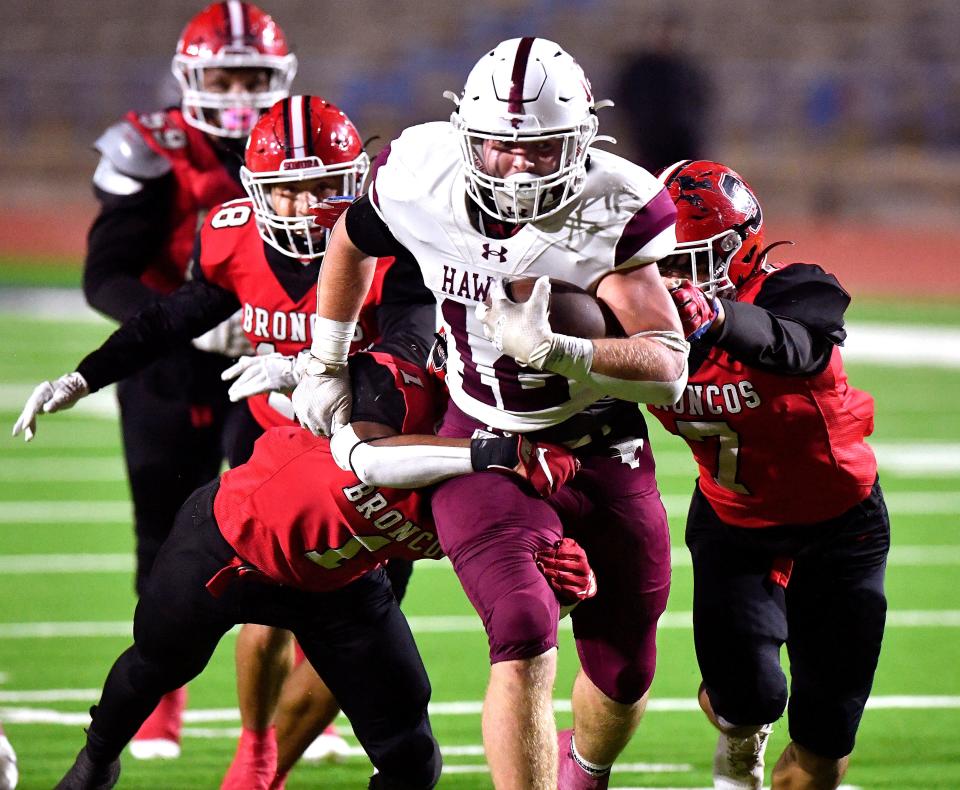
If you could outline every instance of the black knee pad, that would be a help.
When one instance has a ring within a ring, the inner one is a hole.
[[[705,682],[711,705],[716,713],[732,724],[741,725],[767,724],[776,721],[782,716],[787,704],[788,694],[787,682],[778,661],[769,660],[758,663],[744,660],[739,666],[732,661],[726,673]]]

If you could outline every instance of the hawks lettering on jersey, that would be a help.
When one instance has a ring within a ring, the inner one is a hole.
[[[462,410],[488,425],[511,431],[529,431],[561,423],[601,397],[601,393],[588,384],[518,366],[513,359],[499,353],[485,337],[473,310],[486,298],[491,283],[496,277],[549,275],[591,290],[607,273],[656,260],[673,249],[675,207],[657,180],[643,169],[604,151],[593,152],[583,195],[555,217],[523,225],[509,238],[492,239],[474,228],[468,211],[458,143],[448,123],[431,123],[406,129],[389,147],[387,156],[379,163],[370,192],[371,202],[392,233],[417,259],[426,286],[436,297],[440,319],[450,340],[447,381],[452,399]]]
[[[313,591],[334,590],[348,583],[391,558],[438,559],[443,555],[432,520],[428,499],[417,491],[391,489],[364,484],[351,472],[340,470],[330,452],[328,440],[298,428],[271,428],[258,439],[250,461],[223,474],[213,508],[222,533],[242,560],[252,564],[274,581]],[[399,428],[403,433],[432,433],[438,405],[430,381],[422,369],[383,354],[368,354],[362,362],[370,367],[355,376],[369,375],[370,396],[361,405],[369,419]]]
[[[684,395],[674,406],[648,407],[668,431],[686,439],[699,466],[699,486],[723,521],[742,527],[759,527],[789,523],[815,523],[837,515],[866,498],[876,477],[876,462],[872,451],[864,440],[873,430],[873,401],[870,395],[848,385],[839,349],[834,346],[828,367],[812,376],[789,376],[746,366],[715,346],[700,366],[690,374]],[[770,272],[739,290],[737,300],[752,303]]]
[[[243,191],[239,182],[232,177],[218,157],[206,135],[186,123],[179,109],[169,109],[165,111],[145,114],[128,113],[126,119],[143,137],[146,143],[157,153],[170,161],[175,184],[170,221],[171,230],[165,250],[145,252],[153,257],[140,278],[144,284],[162,293],[169,293],[183,284],[199,220],[214,206],[241,196]]]
[[[311,345],[316,319],[316,290],[319,262],[305,265],[291,259],[278,260],[276,265],[285,268],[289,274],[282,281],[267,259],[268,251],[257,231],[251,200],[243,199],[225,203],[210,212],[201,230],[199,267],[206,280],[235,294],[241,306],[243,331],[259,354],[278,352],[285,355],[295,355]],[[394,259],[385,258],[378,261],[375,279],[361,311],[351,350],[355,353],[368,347],[377,339],[376,307],[381,297],[383,279]],[[297,424],[269,406],[267,395],[259,395],[248,400],[251,412],[262,428]]]

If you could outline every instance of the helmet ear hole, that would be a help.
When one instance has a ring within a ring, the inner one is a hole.
[[[739,238],[735,231],[728,233],[721,239],[720,248],[724,252],[730,252],[736,249],[740,244]]]

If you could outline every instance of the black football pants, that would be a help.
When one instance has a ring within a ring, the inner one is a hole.
[[[172,352],[117,385],[125,458],[134,513],[136,544],[136,592],[141,596],[158,551],[169,533],[179,508],[192,492],[218,475],[224,455],[222,433],[225,417],[231,409],[246,408],[244,404],[230,405],[226,395],[226,385],[220,379],[220,372],[231,362],[224,356],[201,352],[187,346]]]
[[[341,589],[324,593],[311,593],[262,581],[250,574],[230,582],[218,599],[204,585],[236,555],[219,531],[211,510],[219,479],[193,493],[178,514],[172,532],[160,550],[134,615],[134,644],[117,659],[109,673],[88,733],[87,748],[93,760],[106,763],[116,758],[164,694],[185,684],[204,669],[221,637],[236,623],[251,622],[292,630],[307,657],[334,694],[364,749],[385,780],[410,788],[432,788],[439,779],[442,759],[426,713],[431,688],[415,643],[382,569],[373,571]]]
[[[884,579],[891,527],[878,482],[869,497],[837,518],[815,524],[775,526],[757,529],[736,528],[722,522],[697,488],[688,513],[686,540],[692,556],[694,575],[694,633],[697,656],[707,694],[716,713],[735,725],[758,725],[778,720],[788,703],[787,681],[780,663],[780,649],[785,643],[790,662],[789,729],[792,740],[821,756],[838,759],[851,753],[864,707],[869,696],[883,638],[886,609]],[[781,557],[793,559],[792,573],[785,588],[771,579],[771,569]]]

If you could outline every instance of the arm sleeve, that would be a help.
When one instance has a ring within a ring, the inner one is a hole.
[[[83,291],[88,304],[98,311],[119,321],[124,321],[160,298],[159,294],[142,283],[139,279],[150,259],[166,240],[173,185],[172,176],[167,175],[159,178],[141,181],[143,188],[130,195],[116,195],[95,187],[94,191],[100,203],[100,211],[89,232],[83,276]]]
[[[380,302],[375,309],[380,336],[374,350],[387,352],[422,367],[426,365],[427,357],[432,346],[436,329],[436,308],[433,294],[425,287],[419,267],[411,255],[405,250],[398,255],[385,274],[381,290]]]
[[[361,251],[370,256],[379,257],[410,255],[406,248],[398,242],[382,219],[377,214],[370,200],[369,193],[352,203],[346,213],[345,227],[350,239]]]
[[[212,328],[233,314],[240,306],[235,296],[229,292],[210,283],[193,281],[187,283],[171,294],[162,298],[127,320],[95,351],[85,357],[77,368],[89,385],[91,392],[122,379],[143,368],[169,351]]]
[[[434,333],[436,329],[436,311],[434,305],[380,305],[377,309],[377,318],[381,333],[381,337],[371,350],[385,352],[424,368],[434,341]]]
[[[834,346],[842,344],[846,336],[843,315],[851,299],[834,276],[811,264],[793,264],[770,275],[763,284],[753,304],[722,299],[725,318],[719,336],[694,341],[695,346],[705,342],[721,348],[742,363],[781,375],[805,376],[819,373],[829,362]]]

